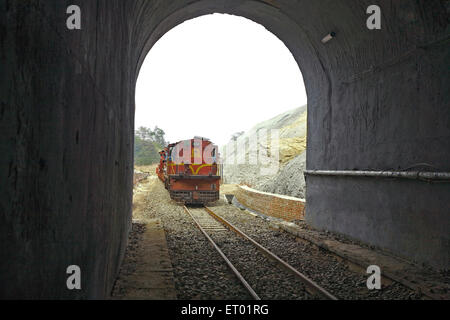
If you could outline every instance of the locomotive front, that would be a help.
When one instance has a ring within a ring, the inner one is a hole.
[[[218,147],[206,138],[196,137],[193,139],[182,141],[168,146],[166,153],[167,157],[164,183],[169,192],[172,199],[178,202],[186,204],[205,204],[219,200],[220,178],[218,167],[219,159]]]

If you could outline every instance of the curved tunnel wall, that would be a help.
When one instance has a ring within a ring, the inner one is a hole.
[[[375,1],[383,11],[382,31],[371,31],[366,28],[366,9],[374,1],[280,1],[208,0],[198,1],[90,0],[76,1],[82,11],[82,30],[70,31],[66,28],[66,8],[73,3],[66,1],[44,1],[22,2],[2,0],[0,4],[0,50],[3,74],[0,81],[0,153],[0,271],[0,297],[55,298],[102,298],[110,292],[123,255],[130,226],[133,152],[134,90],[139,68],[149,49],[170,28],[190,18],[214,12],[241,15],[262,24],[281,39],[292,52],[302,71],[308,95],[308,169],[329,170],[402,170],[425,162],[442,171],[450,171],[450,123],[449,92],[448,6],[446,1]],[[307,220],[315,227],[339,232],[391,250],[400,255],[441,268],[449,268],[449,183],[432,184],[427,182],[308,176],[307,181]],[[82,291],[69,291],[66,287],[66,267],[74,263],[82,268]],[[319,41],[332,30],[338,36],[325,45]]]

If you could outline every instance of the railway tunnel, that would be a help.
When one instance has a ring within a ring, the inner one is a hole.
[[[440,269],[449,269],[450,148],[449,67],[449,2],[444,0],[413,1],[409,0],[348,1],[218,0],[169,1],[145,0],[16,1],[0,0],[1,99],[0,114],[1,131],[0,140],[0,298],[59,298],[72,299],[105,298],[110,293],[124,254],[131,223],[135,83],[143,60],[156,41],[170,29],[186,20],[210,13],[226,13],[245,17],[263,25],[282,40],[292,53],[301,68],[308,95],[307,222],[316,228],[341,233],[375,246],[384,247],[401,256]],[[82,290],[70,291],[65,286],[67,265],[79,265],[83,271]],[[369,30],[366,24],[368,7],[375,4],[382,8],[381,30]],[[68,5],[77,4],[81,10],[81,30],[69,30],[66,25]],[[328,43],[322,43],[322,38],[331,33],[335,35]]]

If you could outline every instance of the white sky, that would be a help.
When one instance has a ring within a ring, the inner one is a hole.
[[[187,21],[166,33],[155,45],[148,54],[141,69],[136,88],[136,128],[143,126],[153,128],[156,124],[166,132],[166,141],[175,142],[199,136],[210,138],[216,144],[223,145],[227,143],[233,133],[248,130],[256,124],[269,119],[283,112],[306,104],[307,100],[301,73],[291,53],[279,39],[260,25],[242,17],[220,14],[213,14]]]

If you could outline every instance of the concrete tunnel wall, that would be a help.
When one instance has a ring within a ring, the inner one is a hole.
[[[439,0],[417,1],[408,0],[350,1],[321,0],[275,1],[214,0],[192,1],[133,0],[21,1],[0,0],[0,53],[2,74],[0,80],[0,298],[66,298],[70,299],[105,298],[110,292],[124,252],[131,219],[133,155],[134,99],[135,83],[141,63],[152,46],[165,32],[187,19],[214,12],[241,15],[262,24],[281,39],[292,52],[302,71],[308,95],[308,169],[333,170],[403,170],[420,163],[430,164],[438,171],[450,171],[449,51],[448,2]],[[440,183],[363,178],[307,177],[307,220],[315,227],[339,232],[391,250],[400,255],[441,268],[449,268],[449,231],[450,186],[448,182]],[[377,3],[383,11],[382,30],[371,31],[366,28],[366,7]],[[66,287],[66,267],[75,264],[82,269],[82,291],[69,291]],[[82,11],[82,30],[69,31],[66,27],[66,7],[78,4]],[[326,45],[319,41],[332,30],[338,36]]]

